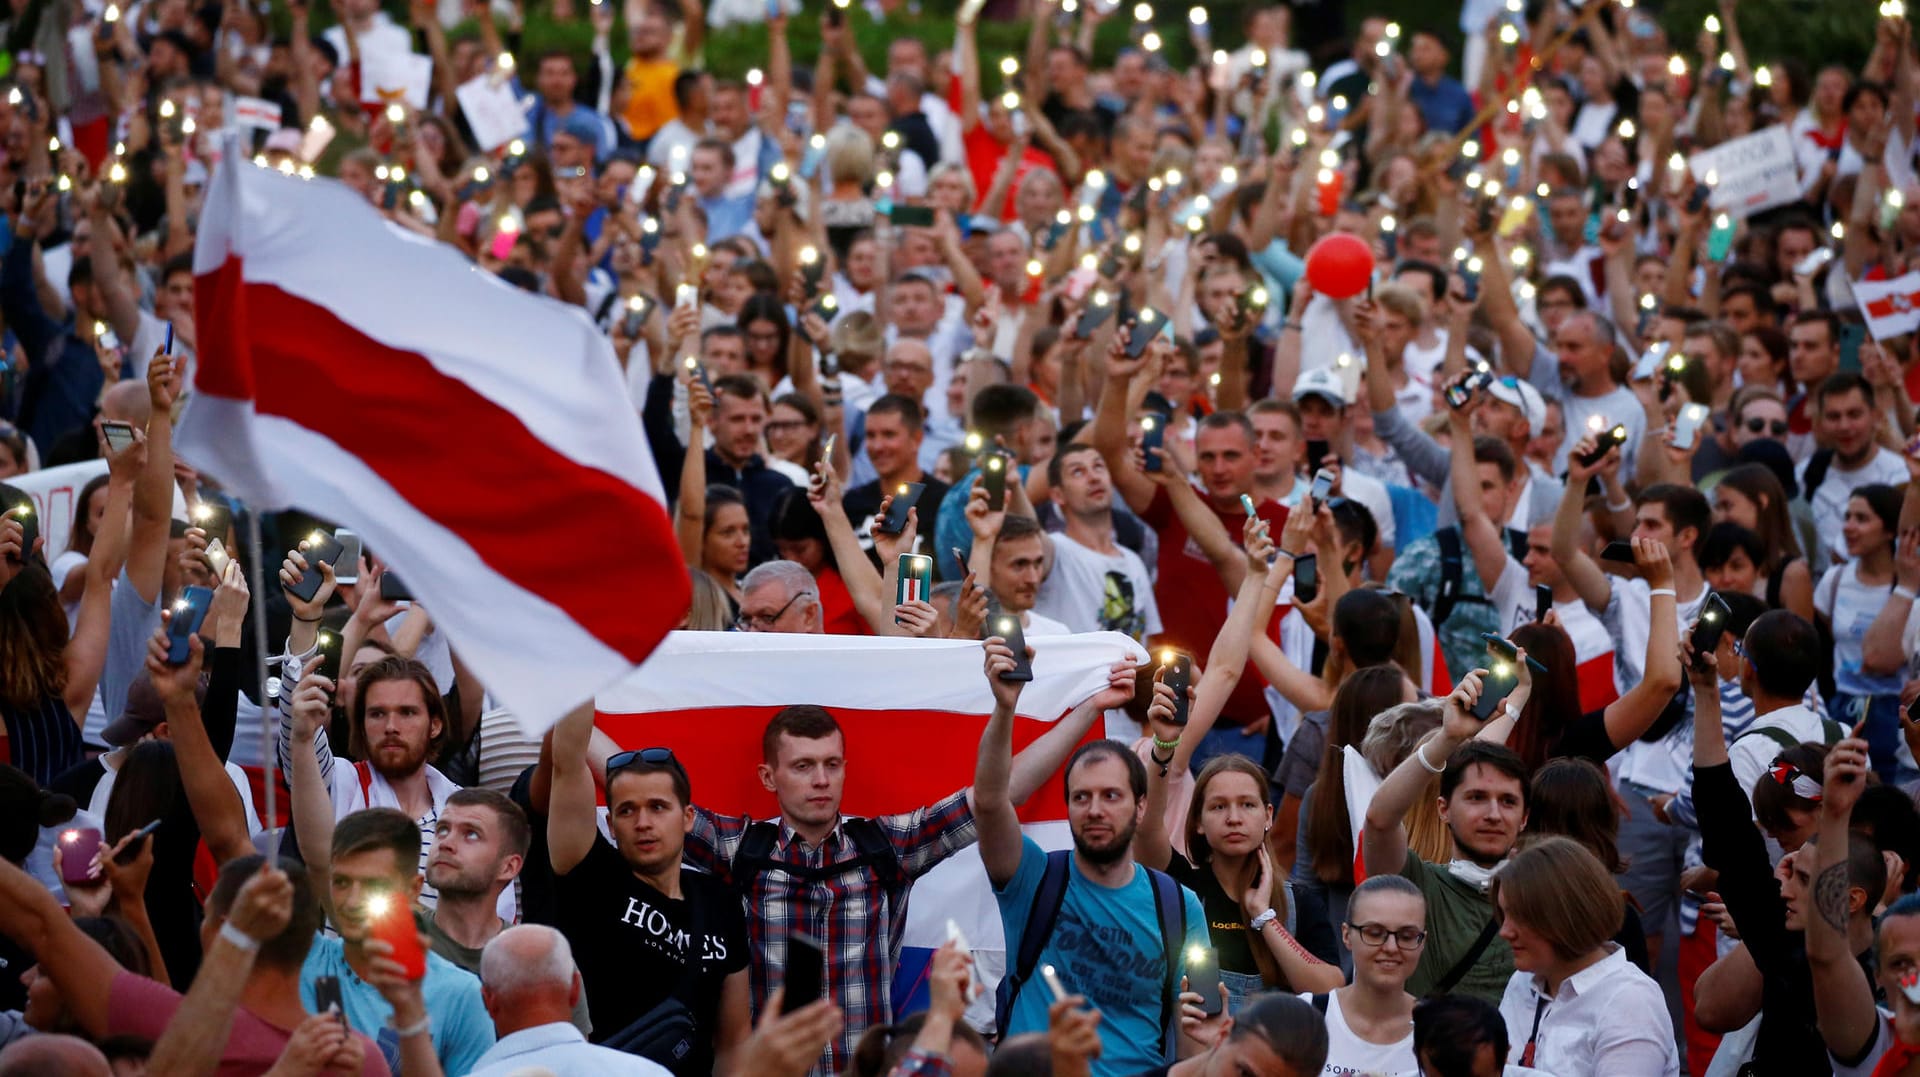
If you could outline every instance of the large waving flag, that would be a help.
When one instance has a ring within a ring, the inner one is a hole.
[[[841,725],[848,746],[844,812],[868,816],[905,812],[931,803],[971,784],[981,735],[992,703],[979,642],[786,634],[674,632],[640,671],[596,696],[596,724],[623,748],[670,746],[688,769],[696,803],[719,813],[777,817],[777,802],[757,779],[766,720],[787,704],[814,704],[827,708]],[[914,885],[894,992],[897,1013],[925,1003],[924,969],[933,949],[944,943],[949,919],[962,928],[986,976],[995,982],[1004,968],[1004,935],[977,848],[969,848],[935,868]],[[1050,722],[1106,687],[1111,665],[1123,658],[1143,664],[1147,652],[1122,633],[1033,638],[1035,679],[1022,691],[1014,737],[1016,752],[1046,731]],[[1020,808],[1026,832],[1048,849],[1069,847],[1063,776],[1057,773]],[[1114,735],[1138,735],[1117,718]],[[1108,735],[1101,721],[1094,722],[1088,738]],[[991,1020],[991,990],[978,1005]]]
[[[297,507],[351,527],[401,574],[495,696],[531,731],[543,731],[575,704],[637,667],[685,613],[691,588],[669,525],[657,472],[609,346],[580,311],[521,291],[476,268],[452,249],[387,225],[354,191],[331,181],[306,181],[253,165],[231,152],[216,170],[201,218],[195,254],[199,348],[192,397],[178,431],[179,452],[257,509]]]

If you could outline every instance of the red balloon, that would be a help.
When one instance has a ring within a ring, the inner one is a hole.
[[[1373,269],[1373,255],[1367,244],[1358,237],[1348,233],[1333,233],[1324,237],[1313,245],[1306,258],[1305,274],[1315,291],[1332,299],[1343,299],[1359,294],[1368,286]]]

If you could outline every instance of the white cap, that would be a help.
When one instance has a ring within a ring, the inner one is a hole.
[[[1330,369],[1323,368],[1304,372],[1297,378],[1290,397],[1296,404],[1308,396],[1318,395],[1337,406],[1344,407],[1351,403],[1342,380]]]
[[[1536,436],[1544,427],[1547,417],[1546,403],[1541,393],[1527,381],[1511,376],[1496,377],[1488,388],[1489,396],[1519,409]]]

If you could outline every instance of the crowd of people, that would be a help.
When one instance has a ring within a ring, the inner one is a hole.
[[[1246,8],[1244,24],[1095,0],[965,0],[936,44],[892,31],[901,5],[556,0],[536,16],[591,29],[587,53],[525,50],[521,0],[337,6],[84,2],[20,7],[0,99],[0,812],[0,1074],[1085,1076],[1920,1075],[1920,372],[1915,49],[1900,0],[1883,3],[1857,58],[1749,57],[1735,0],[1694,26],[1626,1],[1476,3],[1409,27],[1331,0]],[[730,814],[694,796],[734,778],[687,766],[690,744],[613,741],[586,701],[548,731],[525,730],[351,522],[252,512],[172,448],[202,339],[191,251],[212,170],[258,167],[353,189],[383,218],[603,330],[656,466],[693,592],[683,631],[978,640],[978,751],[969,785],[873,818],[842,806],[888,760],[854,752],[833,709],[792,697],[764,723],[757,776],[778,814]],[[976,951],[955,925],[920,975],[924,1009],[895,989],[915,882],[953,859],[990,887],[1005,949]],[[1147,650],[1036,735],[1015,712],[1050,645],[1091,632]],[[763,23],[766,51],[743,82],[711,75],[708,36]],[[981,21],[1026,21],[1023,52],[982,53]],[[1022,827],[1023,807],[1060,786],[1065,829]],[[76,464],[70,521],[37,473]],[[818,23],[818,51],[788,44],[799,20]]]

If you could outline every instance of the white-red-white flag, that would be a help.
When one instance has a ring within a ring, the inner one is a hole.
[[[1850,286],[1867,320],[1868,329],[1877,342],[1920,330],[1920,271],[1885,281],[1851,281]]]
[[[491,692],[535,732],[639,665],[687,610],[690,584],[672,533],[658,474],[609,345],[581,311],[509,286],[443,245],[391,227],[355,192],[333,181],[304,181],[228,155],[207,192],[196,248],[198,350],[193,393],[177,434],[179,453],[257,509],[297,507],[352,528],[401,575]]]

